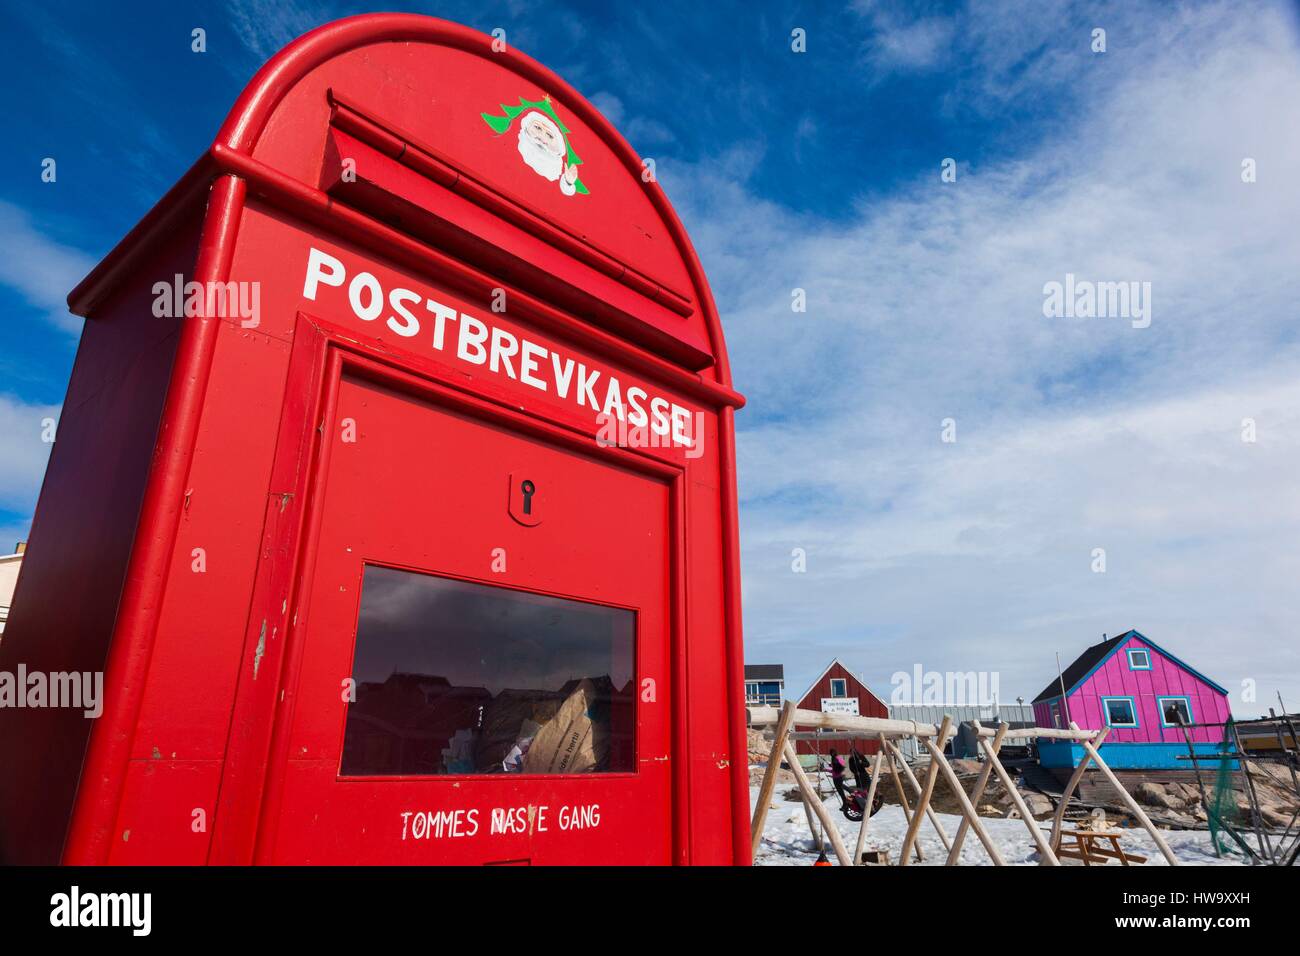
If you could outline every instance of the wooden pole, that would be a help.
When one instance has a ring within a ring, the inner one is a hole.
[[[895,754],[904,773],[916,794],[919,796],[922,790],[921,786],[903,755],[896,745],[890,742],[889,746]],[[943,829],[932,807],[926,806],[926,814],[937,833],[941,842],[947,850],[950,846],[950,841],[946,833]]]
[[[1206,792],[1195,750],[1193,738],[1189,728],[1180,718],[1178,722],[1188,748],[1192,766],[1196,779],[1202,806],[1206,812],[1207,825],[1211,823],[1210,817],[1214,812]],[[1217,834],[1212,831],[1212,845],[1217,859],[1221,858],[1223,853]],[[1300,794],[1300,784],[1295,788]]]
[[[1272,848],[1268,841],[1259,810],[1257,795],[1250,769],[1249,760],[1242,743],[1234,721],[1231,726],[1238,758],[1239,768],[1244,778],[1246,785],[1245,789],[1251,811],[1252,823],[1258,839],[1261,853],[1265,859],[1273,860]]]
[[[801,800],[802,805],[805,812],[807,822],[814,845],[819,854],[824,851],[825,837],[822,830],[818,825],[816,817],[814,815],[809,802]]]
[[[909,803],[896,767],[896,760],[903,759],[882,732],[880,738],[882,745],[890,750],[889,766],[891,774],[905,818],[910,827],[912,815]],[[924,861],[924,854],[919,844],[913,848],[918,861]]]
[[[949,851],[945,866],[952,866],[957,864],[961,848],[969,829],[969,822],[963,816]],[[972,803],[977,809],[986,789],[988,780],[992,772],[992,766],[987,760],[980,772],[972,792]],[[995,754],[999,751],[1008,727],[1003,721],[998,727],[992,742],[992,750]],[[979,736],[982,729],[977,722],[975,726],[978,741],[983,744],[983,739]]]
[[[1024,738],[1039,738],[1071,740],[1077,742],[1083,739],[1092,739],[1095,735],[1096,731],[1075,731],[1067,729],[1032,727],[1008,729],[1004,735],[1004,740]],[[988,728],[980,727],[978,732],[981,737],[993,737],[997,731]]]
[[[1074,791],[1080,782],[1091,759],[1090,755],[1085,752],[1083,757],[1071,776],[1063,792],[1054,816],[1050,844],[1054,852],[1059,848],[1064,818],[1068,803]],[[1094,745],[1099,747],[1111,729],[1107,727],[1096,733],[1092,736],[1091,740]]]
[[[996,866],[1004,866],[1005,862],[983,825],[955,773],[948,764],[941,750],[936,747],[933,741],[927,738],[922,741],[930,752],[932,760],[937,762],[949,785],[952,789],[973,829]]]
[[[992,749],[988,741],[979,738],[979,746],[984,750],[986,759],[992,766],[999,779],[1010,795],[1016,808],[1029,831],[1040,854],[1040,865],[1060,866],[1060,862],[1027,807],[1014,781],[1001,763],[996,753]]]
[[[882,733],[892,736],[934,735],[937,731],[936,726],[917,722],[844,714],[832,714],[798,708],[794,723],[799,726],[842,731],[854,731],[871,734]],[[779,709],[772,707],[754,707],[746,709],[750,724],[754,726],[775,724],[779,719]]]
[[[1178,859],[1142,809],[1103,760],[1091,741],[1084,740],[1082,745],[1094,763],[1116,790],[1129,809],[1151,836],[1171,866],[1181,865]],[[1074,722],[1070,722],[1072,729],[1078,729]]]
[[[861,865],[866,835],[879,779],[883,769],[883,760],[885,752],[885,747],[882,743],[874,758],[871,780],[869,785],[863,817],[856,843],[854,857],[854,865]]]
[[[916,839],[924,813],[928,811],[930,802],[938,776],[938,768],[933,759],[928,770],[925,784],[918,796],[917,809],[909,823],[900,853],[899,866],[906,866],[912,848]],[[942,748],[948,737],[951,727],[951,718],[945,714],[939,729],[938,746]]]
[[[766,769],[751,822],[751,859],[756,857],[761,841],[766,817],[775,788],[788,733],[793,722],[795,706],[793,701],[787,701],[782,709],[780,719],[777,726],[776,736],[772,743]]]
[[[787,742],[785,750],[787,758],[805,801],[819,818],[841,866],[851,866],[852,862],[832,818],[823,803],[817,798],[816,794],[799,764],[793,745]]]
[[[1070,717],[1068,701],[1068,693],[1064,684],[1061,668],[1059,652],[1056,652],[1056,661],[1058,668],[1058,679],[1061,692],[1061,703],[1064,717],[1068,725],[1074,726],[1073,722]]]

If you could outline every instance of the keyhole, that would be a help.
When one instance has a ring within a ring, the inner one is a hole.
[[[535,492],[536,486],[532,480],[524,480],[521,484],[520,488],[523,495],[523,512],[527,515],[531,515],[531,499]]]

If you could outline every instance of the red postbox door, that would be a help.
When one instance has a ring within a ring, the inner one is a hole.
[[[320,502],[284,678],[284,701],[258,841],[258,860],[279,863],[668,863],[672,852],[669,559],[669,487],[665,482],[445,405],[343,375],[327,437]]]

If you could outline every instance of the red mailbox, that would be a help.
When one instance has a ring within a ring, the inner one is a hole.
[[[102,714],[49,705],[0,710],[0,853],[8,863],[749,863],[747,785],[732,416],[744,401],[732,388],[719,320],[699,260],[649,167],[577,91],[533,60],[465,27],[414,15],[367,15],[320,27],[277,54],[242,93],[210,150],[69,297],[86,324],[0,657],[0,672],[103,675]]]

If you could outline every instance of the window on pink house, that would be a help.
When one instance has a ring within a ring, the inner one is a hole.
[[[1130,670],[1151,670],[1152,666],[1150,652],[1144,648],[1134,648],[1127,651]]]

